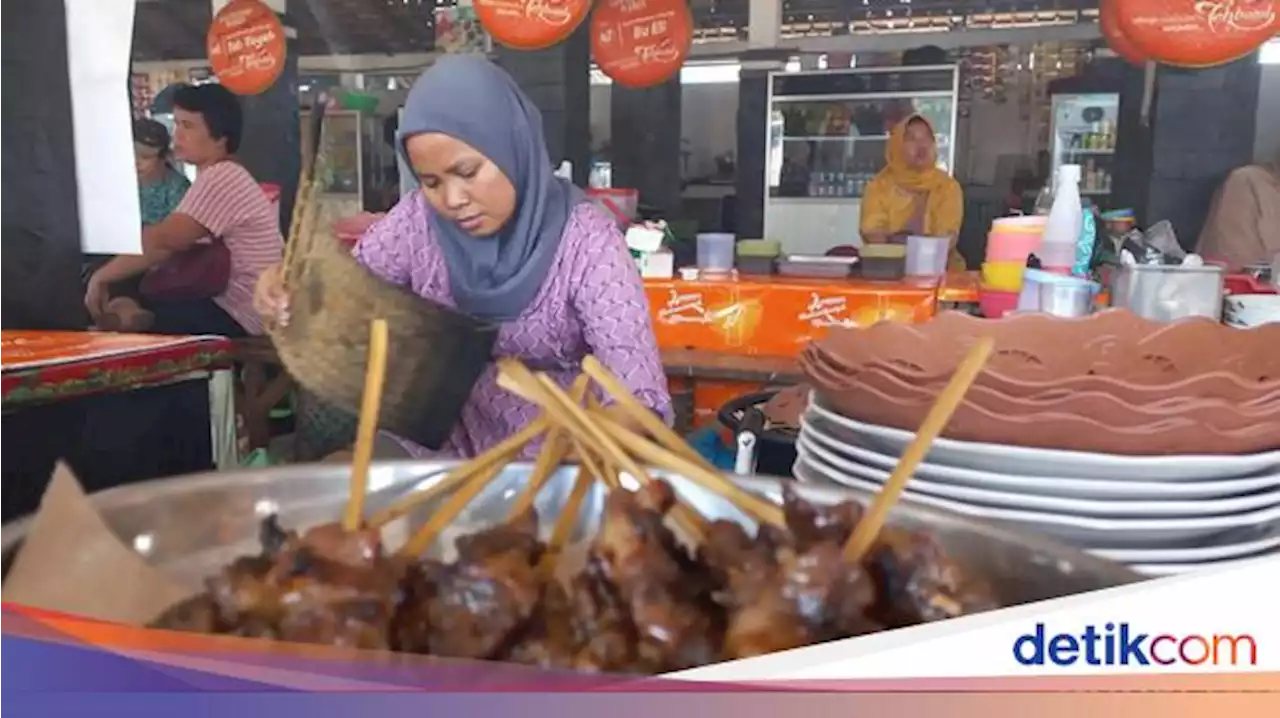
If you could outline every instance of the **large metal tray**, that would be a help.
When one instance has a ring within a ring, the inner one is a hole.
[[[259,521],[267,515],[278,512],[282,526],[299,529],[338,519],[348,494],[348,465],[318,464],[178,477],[116,488],[91,495],[91,502],[121,539],[173,577],[194,587],[238,556],[256,553]],[[890,524],[930,530],[957,561],[991,580],[1002,604],[1009,605],[1072,594],[1137,581],[1140,577],[1126,568],[1032,534],[1022,533],[904,501],[891,513]],[[504,518],[527,480],[530,464],[511,464],[478,496],[447,531],[441,544],[452,546],[451,536],[476,531]],[[408,491],[429,485],[457,462],[416,461],[378,463],[370,472],[368,510],[378,510]],[[667,479],[692,506],[710,519],[724,518],[752,524],[726,500],[678,476],[654,472]],[[576,469],[562,467],[541,492],[535,505],[542,517],[555,517],[568,498]],[[831,503],[853,498],[866,502],[868,495],[851,489],[797,485],[798,494],[818,503]],[[437,501],[388,526],[383,539],[394,548],[436,508]],[[584,503],[577,536],[590,536],[597,526],[605,492],[598,484]],[[26,520],[5,524],[2,531],[5,566],[26,533]],[[753,478],[737,479],[742,486],[780,501],[782,483],[777,479]],[[544,518],[543,529],[549,532],[552,521]]]

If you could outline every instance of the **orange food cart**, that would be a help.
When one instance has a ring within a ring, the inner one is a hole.
[[[941,306],[976,303],[977,280],[973,273],[958,273],[942,278],[906,278],[897,282],[854,279],[836,281],[777,277],[740,276],[734,279],[645,279],[645,285],[655,331],[674,396],[692,396],[692,426],[713,422],[719,407],[735,397],[773,385],[793,383],[800,379],[796,361],[805,344],[825,336],[832,327],[862,326],[883,320],[919,322],[932,318]]]

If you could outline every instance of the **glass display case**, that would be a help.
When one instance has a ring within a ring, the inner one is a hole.
[[[1119,93],[1063,93],[1052,95],[1051,162],[1051,177],[1056,177],[1058,168],[1065,163],[1081,166],[1080,192],[1081,196],[1104,208],[1108,207],[1112,188],[1120,98]]]
[[[861,244],[857,229],[861,197],[868,183],[884,167],[886,145],[891,127],[912,114],[920,114],[930,121],[937,135],[939,167],[950,173],[954,165],[958,74],[956,66],[858,68],[846,71],[780,72],[770,76],[765,223],[765,238],[780,240],[787,252],[821,253],[838,244]]]

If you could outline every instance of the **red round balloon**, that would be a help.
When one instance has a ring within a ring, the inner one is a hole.
[[[1129,62],[1136,65],[1144,65],[1147,59],[1137,47],[1124,35],[1119,26],[1118,19],[1117,0],[1102,0],[1099,20],[1100,30],[1108,46],[1119,56]]]
[[[634,88],[644,88],[660,84],[678,73],[691,48],[693,35],[693,19],[685,0],[600,0],[591,18],[591,48],[593,57],[603,73],[621,85]]]
[[[505,46],[521,50],[537,50],[550,47],[568,38],[587,17],[591,4],[590,0],[475,0],[474,9],[481,24],[495,41]]]
[[[1113,0],[1118,27],[1124,36],[1148,59],[1166,64],[1185,67],[1205,67],[1223,64],[1247,55],[1280,32],[1280,0]]]

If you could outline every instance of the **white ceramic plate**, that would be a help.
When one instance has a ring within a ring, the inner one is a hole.
[[[925,461],[915,472],[916,478],[940,484],[996,489],[1044,496],[1109,500],[1179,500],[1238,496],[1271,489],[1280,489],[1280,472],[1248,477],[1175,482],[1092,479],[1038,476],[1022,476],[932,464]],[[896,466],[897,458],[876,452],[856,444],[844,443],[828,435],[825,429],[829,424],[808,416],[801,420],[801,435],[848,462],[859,465],[866,473],[857,474],[864,478],[875,479],[870,470],[886,474]]]
[[[1118,562],[1131,564],[1200,563],[1234,560],[1280,550],[1280,520],[1248,529],[1225,532],[1187,547],[1169,546],[1154,548],[1095,548],[1090,553]]]
[[[1178,518],[1106,518],[1060,515],[1046,512],[979,506],[928,495],[906,489],[902,494],[921,504],[945,509],[966,515],[1017,525],[1065,540],[1090,549],[1105,547],[1154,548],[1176,544],[1193,545],[1207,542],[1200,539],[1222,532],[1280,521],[1280,506],[1227,516]],[[808,454],[798,458],[794,470],[798,479],[810,483],[819,483],[826,478],[840,473]],[[875,482],[846,477],[841,483],[876,492],[881,486]]]
[[[1232,515],[1280,505],[1280,490],[1228,498],[1188,500],[1097,500],[1039,495],[936,483],[917,476],[906,484],[913,492],[977,505],[1059,513],[1069,515],[1099,517],[1165,518]],[[818,445],[810,435],[800,435],[796,449],[815,458],[839,473],[827,477],[838,483],[855,480],[881,486],[890,477],[890,472],[862,466],[845,460]]]
[[[1141,574],[1153,577],[1179,575],[1211,569],[1226,568],[1241,562],[1251,561],[1266,554],[1260,554],[1253,556],[1245,556],[1240,558],[1224,561],[1200,563],[1162,564],[1133,564],[1129,567]],[[1280,562],[1280,554],[1275,559]],[[1276,566],[1280,569],[1280,563]]]
[[[1210,478],[1240,477],[1280,470],[1280,450],[1248,455],[1198,455],[1130,456],[1056,450],[961,441],[939,437],[934,442],[927,457],[929,463],[986,471],[1033,476],[1065,475],[1080,478],[1124,480],[1200,481]],[[915,436],[911,431],[868,424],[844,417],[820,405],[816,396],[811,396],[808,412],[831,423],[831,433],[835,439],[865,446],[880,453],[898,456]]]

